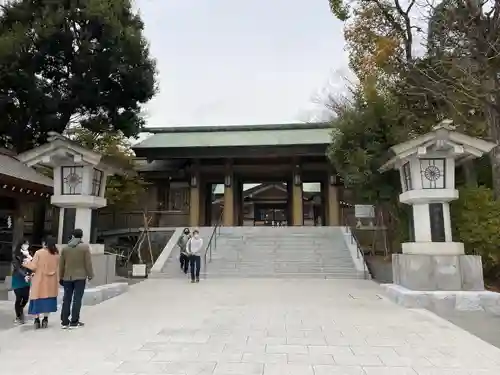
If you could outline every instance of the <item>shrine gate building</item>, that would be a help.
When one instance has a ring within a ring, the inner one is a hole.
[[[191,126],[149,129],[151,136],[133,147],[137,157],[144,161],[137,166],[139,171],[156,189],[159,206],[175,215],[174,211],[178,210],[175,226],[210,226],[221,220],[223,226],[240,226],[252,221],[245,213],[245,203],[253,198],[244,192],[248,190],[247,186],[271,185],[285,194],[279,199],[270,199],[264,204],[259,200],[256,207],[279,216],[279,222],[294,226],[311,225],[341,226],[341,197],[342,193],[337,176],[326,157],[327,148],[331,142],[332,129],[329,124],[321,123],[295,124],[235,126]],[[177,208],[165,201],[166,193],[177,187],[183,187],[184,191]],[[253,217],[253,224],[258,225],[263,220]],[[184,202],[187,212],[183,217],[181,207]],[[311,186],[316,186],[315,191],[304,191]]]

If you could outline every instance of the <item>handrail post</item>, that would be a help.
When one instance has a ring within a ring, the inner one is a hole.
[[[367,267],[365,259],[359,242],[352,227],[350,227],[347,223],[347,219],[343,218],[344,219],[346,234],[349,234],[350,238],[351,244],[355,244],[356,248],[357,259],[362,259],[363,265],[363,277],[365,280],[368,279],[367,274]]]
[[[223,212],[221,214],[218,221],[215,225],[212,231],[209,241],[205,250],[204,258],[205,278],[207,277],[207,270],[206,272],[207,264],[207,255],[208,257],[208,262],[209,264],[212,260],[212,251],[213,247],[216,248],[217,244],[217,236],[220,235],[222,221],[223,215],[222,217]]]
[[[210,253],[209,262],[213,261],[212,260],[212,245],[210,248]],[[218,235],[215,235],[214,240],[214,246],[216,249],[217,240],[216,242],[217,236]]]
[[[206,254],[205,252],[204,261],[204,274],[206,280],[207,278],[207,265]]]

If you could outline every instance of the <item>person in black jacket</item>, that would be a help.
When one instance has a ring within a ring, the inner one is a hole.
[[[32,271],[24,267],[23,263],[32,259],[31,255],[29,252],[29,243],[26,239],[21,246],[17,248],[13,255],[12,267],[13,271],[12,278],[12,289],[15,293],[16,299],[14,304],[16,317],[15,322],[17,324],[25,324],[24,309],[29,300],[30,282]]]
[[[189,262],[189,258],[186,247],[188,242],[191,237],[189,228],[185,228],[182,235],[178,238],[177,244],[180,249],[180,253],[179,257],[181,270],[183,270],[184,274],[187,274],[190,261]]]

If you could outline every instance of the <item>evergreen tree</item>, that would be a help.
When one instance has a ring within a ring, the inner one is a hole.
[[[0,17],[0,110],[2,114],[0,122],[0,146],[11,148],[18,152],[24,151],[45,141],[49,131],[63,132],[73,123],[98,133],[120,130],[127,137],[139,134],[144,122],[140,114],[140,105],[150,100],[155,94],[155,62],[149,55],[148,45],[142,34],[144,26],[139,16],[132,11],[131,0],[16,0],[2,6]]]

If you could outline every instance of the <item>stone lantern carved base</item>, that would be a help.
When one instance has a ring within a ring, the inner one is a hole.
[[[92,253],[92,260],[95,277],[89,284],[92,286],[98,286],[106,284],[114,283],[117,279],[116,272],[116,260],[117,256],[114,254],[100,253]]]
[[[500,315],[500,293],[484,290],[482,261],[480,256],[468,255],[438,255],[416,254],[393,254],[392,264],[393,270],[393,284],[387,284],[381,285],[387,297],[394,302],[407,308],[424,308],[439,313],[449,313],[453,311],[484,311],[496,315]]]
[[[395,284],[386,284],[382,286],[387,297],[394,302],[406,308],[420,309],[424,308],[437,313],[449,313],[455,311],[469,312],[478,311],[485,311],[491,314],[500,315],[500,293],[483,290],[484,291],[414,291]]]
[[[480,256],[470,255],[433,255],[411,254],[393,254],[392,258],[393,278],[394,283],[410,290],[427,291],[484,291],[482,260]]]
[[[98,286],[115,282],[118,279],[116,273],[116,264],[117,256],[116,254],[106,253],[103,244],[89,244],[91,249],[91,255],[94,274],[94,278],[89,282],[89,286]],[[67,245],[65,244],[58,244],[57,246],[60,251]]]

